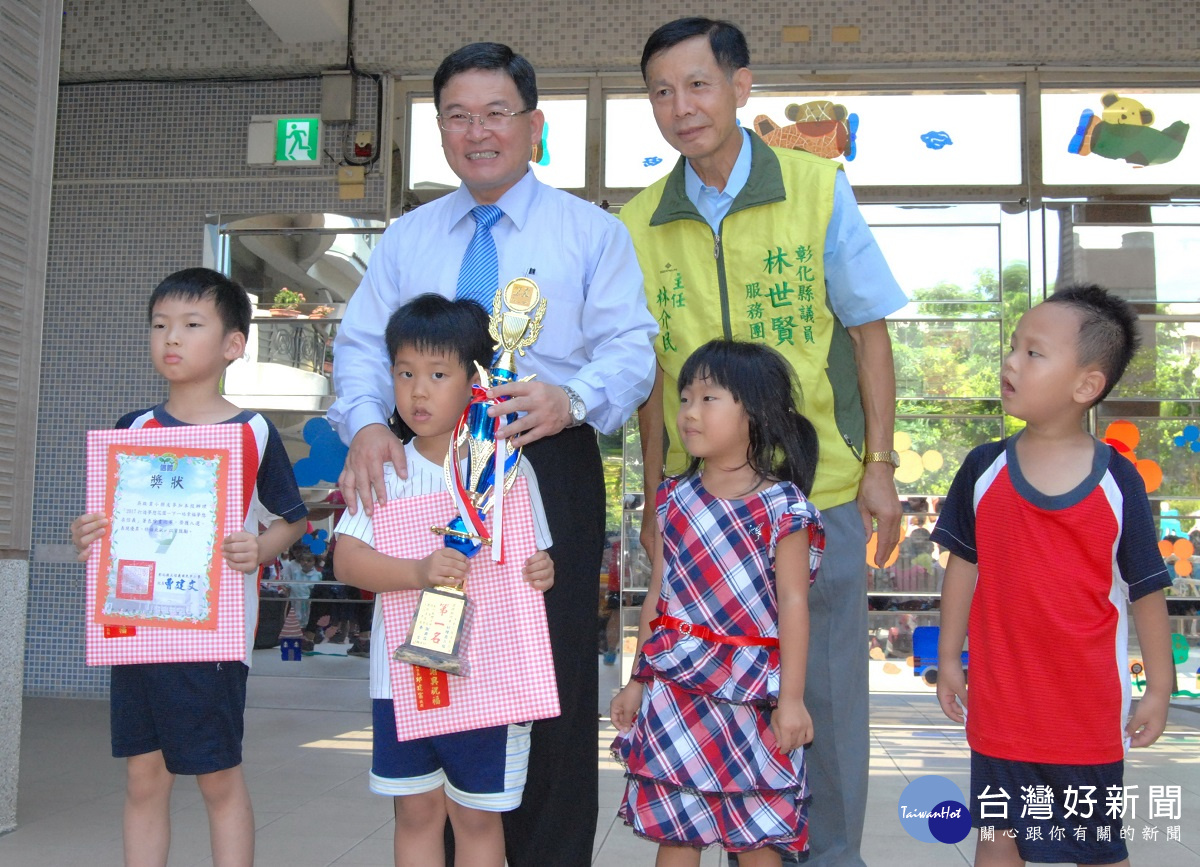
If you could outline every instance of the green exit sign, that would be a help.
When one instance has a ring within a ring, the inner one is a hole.
[[[277,163],[318,163],[319,156],[320,119],[315,117],[305,118],[279,118],[276,122],[276,147],[275,158]]]

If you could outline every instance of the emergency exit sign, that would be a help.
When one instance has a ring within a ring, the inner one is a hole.
[[[276,119],[275,156],[276,163],[289,163],[298,164],[319,162],[320,119],[316,117],[302,117],[300,118],[280,118]]]

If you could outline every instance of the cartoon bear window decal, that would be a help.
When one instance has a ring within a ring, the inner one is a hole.
[[[1189,129],[1188,123],[1178,120],[1160,130],[1151,126],[1155,120],[1154,112],[1135,99],[1120,96],[1114,92],[1107,92],[1101,96],[1101,110],[1099,116],[1088,107],[1083,110],[1074,135],[1068,145],[1068,152],[1080,156],[1094,155],[1107,159],[1122,160],[1136,167],[1164,164],[1175,159],[1183,148]]]

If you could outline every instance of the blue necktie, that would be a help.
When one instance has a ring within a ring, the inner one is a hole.
[[[503,211],[495,205],[478,205],[469,212],[476,221],[475,232],[464,254],[457,283],[456,298],[477,301],[486,311],[491,312],[493,299],[499,283],[497,250],[490,229],[503,215]]]

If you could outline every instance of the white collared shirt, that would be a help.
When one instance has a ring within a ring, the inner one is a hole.
[[[496,202],[505,214],[492,229],[498,254],[500,285],[522,275],[534,279],[548,303],[540,335],[524,356],[517,356],[518,377],[536,373],[537,381],[573,387],[587,407],[586,421],[602,432],[616,431],[650,393],[655,371],[653,341],[658,328],[646,305],[642,274],[627,230],[612,216],[588,202],[539,182],[530,171]],[[367,274],[349,304],[335,341],[334,386],[339,396],[328,415],[346,443],[363,425],[385,422],[394,405],[390,365],[382,333],[391,312],[421,293],[434,292],[453,298],[462,258],[476,226],[468,212],[477,204],[467,189],[462,188],[408,213],[387,229],[373,254]]]

